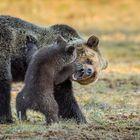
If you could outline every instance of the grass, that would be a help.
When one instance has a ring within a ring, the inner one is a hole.
[[[93,1],[75,0],[67,1],[63,0],[58,2],[54,1],[44,0],[37,1],[37,0],[30,1],[24,0],[19,1],[15,0],[0,0],[0,14],[11,14],[39,24],[46,24],[65,23],[74,27],[82,33],[85,38],[86,38],[93,33],[97,35],[100,39],[100,44],[101,50],[104,55],[109,61],[109,65],[107,69],[103,71],[98,82],[86,86],[82,86],[74,82],[74,87],[75,95],[89,123],[78,125],[73,121],[68,120],[64,122],[62,119],[60,123],[49,126],[45,125],[44,117],[40,114],[35,112],[28,112],[29,122],[23,122],[17,121],[15,107],[15,99],[17,92],[22,88],[22,83],[14,83],[12,91],[12,111],[15,123],[11,125],[0,125],[0,139],[55,139],[64,140],[62,139],[71,140],[83,140],[87,139],[91,140],[104,139],[108,140],[117,139],[140,140],[140,31],[139,27],[140,23],[139,13],[140,3],[138,0],[109,1],[105,0]]]
[[[138,140],[140,137],[140,66],[139,59],[134,55],[136,50],[131,54],[131,44],[130,46],[126,43],[127,51],[125,52],[130,54],[129,57],[123,57],[122,53],[123,49],[115,45],[114,42],[110,41],[110,46],[104,43],[106,49],[102,49],[103,53],[108,56],[109,60],[109,65],[108,69],[103,72],[99,80],[96,84],[91,84],[86,86],[82,86],[74,82],[74,87],[75,95],[88,121],[88,124],[84,124],[78,125],[73,121],[61,121],[60,123],[49,126],[45,125],[44,117],[40,114],[35,112],[28,112],[28,116],[29,122],[23,122],[17,121],[16,117],[15,104],[15,96],[18,91],[22,88],[22,83],[18,83],[13,85],[13,94],[12,98],[13,114],[16,123],[12,125],[2,125],[0,130],[0,137],[10,139],[42,139],[46,138],[51,139],[67,139],[71,140],[88,139],[131,139]],[[113,55],[110,57],[111,52],[116,52],[119,59],[115,60],[116,56]],[[113,43],[114,47],[110,47]],[[108,48],[109,52],[107,52],[106,48]]]

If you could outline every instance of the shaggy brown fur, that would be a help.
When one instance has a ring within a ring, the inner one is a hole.
[[[76,63],[80,63],[85,65],[85,69],[90,70],[88,71],[92,73],[87,76],[84,73],[84,78],[76,80],[81,84],[88,84],[95,81],[98,77],[98,73],[106,66],[106,62],[102,56],[99,50],[98,45],[98,37],[92,36],[86,41],[82,38],[78,32],[70,26],[66,25],[59,24],[45,27],[41,27],[15,17],[7,16],[0,16],[0,123],[11,123],[12,119],[10,103],[10,99],[11,81],[23,81],[25,76],[26,71],[30,60],[35,51],[44,46],[48,46],[54,42],[59,34],[70,44],[74,44],[77,50],[78,54],[77,61]],[[67,119],[72,118],[76,119],[77,121],[82,122],[84,118],[78,105],[73,94],[71,79],[68,78],[67,80],[60,84],[55,86],[55,90],[54,93],[58,102],[60,109],[59,113],[62,117]],[[34,43],[30,43],[30,40],[34,40]],[[38,44],[34,46],[33,44]]]
[[[25,85],[21,92],[17,95],[16,101],[16,105],[18,117],[19,117],[20,115],[22,120],[26,119],[26,110],[28,109],[32,109],[38,111],[39,111],[45,115],[46,119],[46,123],[48,124],[52,122],[58,122],[58,116],[59,108],[54,96],[54,84],[58,84],[63,82],[68,78],[74,73],[74,69],[72,69],[72,66],[77,56],[76,50],[74,46],[70,46],[66,43],[62,37],[58,37],[57,42],[51,46],[49,47],[45,47],[36,52],[34,56],[32,58],[30,63],[29,64],[25,78]],[[65,68],[65,73],[60,71],[64,71]],[[61,74],[61,76],[57,77],[59,76],[56,76]]]

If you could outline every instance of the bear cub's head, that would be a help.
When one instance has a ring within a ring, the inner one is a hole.
[[[66,41],[62,36],[58,36],[55,43],[50,48],[55,50],[52,55],[53,55],[53,59],[57,65],[58,64],[60,65],[58,66],[64,67],[72,63],[76,60],[77,56],[77,54],[76,49],[74,45],[69,45]]]

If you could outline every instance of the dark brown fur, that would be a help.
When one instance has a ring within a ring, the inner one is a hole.
[[[70,44],[74,44],[76,48],[78,53],[77,62],[83,64],[87,67],[94,69],[94,73],[92,73],[86,77],[77,81],[81,84],[88,84],[97,80],[99,76],[100,71],[106,67],[106,60],[102,56],[99,50],[98,45],[98,38],[92,35],[88,40],[84,40],[84,38],[73,28],[67,25],[59,24],[43,27],[39,26],[18,18],[4,15],[5,16],[0,16],[0,123],[11,123],[12,119],[10,101],[11,82],[22,81],[24,80],[25,75],[29,62],[33,55],[39,48],[53,44],[57,36],[60,35]],[[80,122],[86,121],[79,107],[73,94],[72,83],[71,79],[69,78],[60,84],[55,86],[54,94],[60,109],[59,110],[59,115],[66,119],[73,118]],[[33,43],[29,40],[34,40],[34,43]],[[63,78],[58,75],[59,77],[58,79]],[[65,68],[64,71],[68,71]]]
[[[68,46],[68,44],[60,37],[58,37],[57,42],[50,47],[45,47],[36,52],[34,56],[32,58],[28,68],[27,71],[25,78],[25,85],[21,92],[17,95],[16,102],[17,114],[19,118],[20,116],[22,120],[26,119],[26,110],[28,109],[32,109],[38,111],[39,111],[45,115],[47,124],[53,122],[58,122],[59,106],[57,103],[57,100],[55,100],[54,89],[54,85],[59,84],[63,82],[71,76],[74,71],[73,66],[76,59],[76,48],[75,50],[74,46]],[[27,44],[30,45],[32,44]]]

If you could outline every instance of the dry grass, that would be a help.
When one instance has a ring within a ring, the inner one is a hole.
[[[88,29],[90,30],[91,28],[104,30],[117,29],[129,29],[134,29],[138,27],[140,22],[140,18],[138,18],[139,11],[140,7],[140,1],[138,0],[121,0],[117,1],[105,0],[70,0],[72,1],[62,0],[56,3],[56,0],[39,0],[41,1],[35,0],[19,0],[21,1],[15,0],[0,0],[0,13],[3,14],[8,14],[20,17],[33,22],[40,24],[46,24],[65,23],[69,24],[77,28],[85,31]]]
[[[14,15],[39,24],[46,24],[65,23],[70,25],[81,31],[85,37],[93,33],[99,36],[100,40],[100,45],[102,52],[109,61],[109,68],[103,72],[99,81],[95,84],[91,84],[87,86],[81,86],[76,83],[74,85],[75,95],[89,123],[85,125],[77,125],[72,121],[62,121],[58,124],[54,124],[50,126],[45,126],[43,116],[35,112],[28,112],[29,122],[18,122],[16,118],[15,109],[15,95],[22,88],[22,83],[13,84],[12,97],[13,115],[16,123],[12,125],[1,125],[0,132],[0,139],[57,139],[64,140],[62,139],[72,140],[89,139],[93,140],[102,139],[121,139],[140,140],[140,28],[139,30],[140,21],[139,14],[140,4],[140,0],[124,0],[120,1],[102,0],[69,0],[71,1],[63,0],[58,2],[54,0],[39,0],[41,1],[33,0],[29,1],[25,0],[0,0],[0,13]]]

